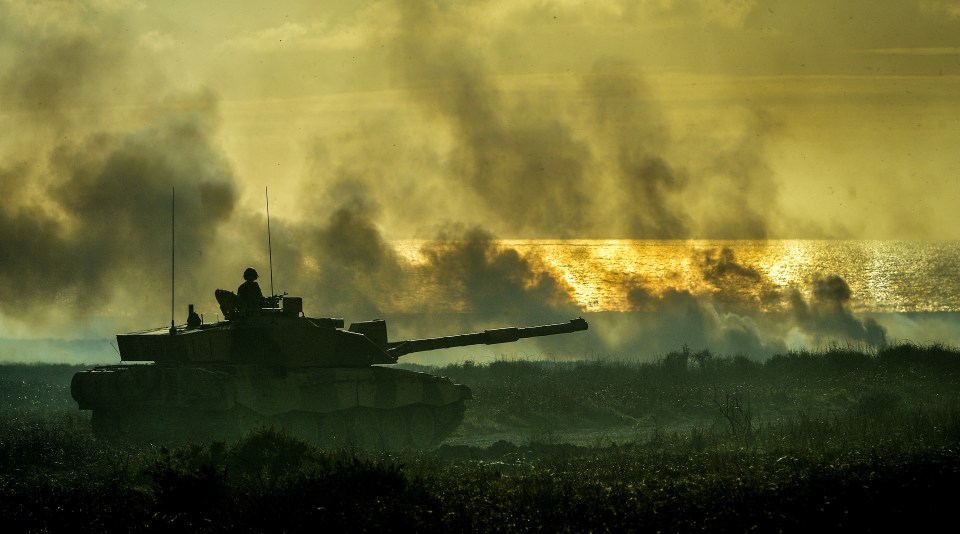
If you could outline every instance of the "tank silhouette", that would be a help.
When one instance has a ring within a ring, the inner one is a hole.
[[[512,327],[434,338],[388,341],[385,320],[355,322],[345,329],[343,319],[306,317],[300,297],[268,296],[265,308],[247,309],[234,292],[219,289],[215,293],[225,320],[209,324],[197,324],[191,313],[188,325],[116,335],[122,364],[98,367],[75,374],[70,389],[81,410],[92,410],[92,427],[97,438],[174,444],[207,439],[237,439],[249,430],[270,425],[321,447],[357,446],[385,450],[434,447],[451,434],[463,420],[466,400],[471,399],[471,389],[443,377],[386,366],[409,353],[472,345],[512,342],[525,338],[575,332],[589,328],[582,317],[562,323],[529,327]]]

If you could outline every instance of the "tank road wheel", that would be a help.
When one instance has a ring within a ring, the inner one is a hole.
[[[241,405],[237,405],[226,413],[225,420],[228,421],[227,427],[232,433],[235,439],[239,439],[268,425],[266,418],[246,407]]]
[[[253,420],[241,411],[236,409],[227,411],[172,408],[157,411],[156,416],[144,425],[143,435],[156,443],[180,446],[187,443],[202,444],[217,441],[231,442],[240,439],[251,429],[247,427]]]
[[[278,415],[275,419],[275,430],[282,430],[291,436],[311,444],[319,442],[320,436],[320,421],[316,415],[312,413],[301,411],[293,411]]]
[[[436,415],[432,407],[424,405],[416,405],[411,407],[409,415],[407,432],[409,445],[414,448],[421,449],[432,448],[436,443],[437,432]]]
[[[221,426],[215,414],[206,412],[196,412],[184,409],[168,408],[170,409],[158,409],[141,416],[137,430],[138,439],[147,442],[164,445],[178,446],[188,443],[203,443],[220,437]]]
[[[380,419],[377,414],[377,410],[369,408],[358,408],[353,411],[351,419],[352,426],[351,439],[351,444],[361,448],[376,450],[380,450]]]
[[[408,440],[407,436],[408,418],[406,413],[402,410],[379,410],[380,421],[381,441],[384,450],[391,452],[403,450],[407,445]]]
[[[326,414],[314,413],[313,415],[317,428],[317,433],[316,440],[310,443],[322,449],[331,449],[335,447],[335,443],[334,426],[331,420],[334,414]]]
[[[91,424],[95,437],[99,440],[121,443],[150,444],[177,446],[192,442],[197,443],[205,443],[214,440],[229,441],[238,439],[251,429],[262,423],[259,418],[236,409],[228,411],[210,411],[170,408],[151,408],[134,410],[108,409],[97,409],[92,411]]]
[[[438,409],[438,418],[439,436],[441,440],[451,434],[460,426],[463,421],[465,413],[465,405],[463,400],[442,406]]]
[[[462,401],[442,406],[435,406],[420,404],[397,409],[354,408],[349,410],[327,413],[314,413],[303,411],[289,412],[273,418],[271,422],[278,429],[283,428],[288,434],[326,450],[349,447],[354,447],[389,452],[407,449],[431,449],[460,425],[464,416],[464,405]]]
[[[350,431],[351,427],[348,415],[341,412],[332,412],[318,415],[319,427],[320,436],[317,443],[323,448],[328,449],[333,449],[346,447],[350,445]]]

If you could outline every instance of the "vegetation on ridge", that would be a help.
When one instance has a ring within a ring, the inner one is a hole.
[[[390,454],[353,450],[318,450],[272,429],[262,429],[235,443],[201,443],[173,450],[150,447],[124,447],[97,442],[89,431],[89,414],[78,411],[69,396],[69,376],[82,369],[63,366],[0,366],[0,513],[16,531],[161,530],[187,528],[196,531],[315,530],[318,525],[353,530],[469,531],[474,532],[646,530],[793,530],[845,526],[866,530],[886,530],[898,523],[920,527],[948,519],[960,474],[960,352],[948,347],[899,345],[868,353],[845,349],[790,353],[763,362],[680,349],[653,363],[595,361],[558,363],[503,360],[480,366],[469,362],[429,370],[469,385],[475,391],[463,426],[454,437],[435,451]]]

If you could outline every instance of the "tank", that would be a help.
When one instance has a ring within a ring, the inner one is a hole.
[[[570,333],[589,328],[582,317],[563,323],[526,327],[509,327],[443,337],[389,341],[385,320],[358,321],[345,328],[342,318],[317,318],[305,316],[301,297],[269,296],[263,308],[245,309],[235,293],[219,289],[215,293],[225,320],[202,325],[191,304],[187,324],[117,335],[121,364],[98,367],[77,373],[72,379],[71,393],[81,410],[91,410],[92,428],[98,439],[173,444],[214,439],[231,441],[254,429],[271,426],[323,448],[356,446],[381,450],[422,449],[436,446],[460,425],[471,390],[446,378],[391,366],[406,354],[463,346],[512,342],[524,338]]]

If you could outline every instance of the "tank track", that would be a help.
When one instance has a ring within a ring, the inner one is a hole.
[[[95,409],[92,415],[92,429],[97,439],[113,442],[167,445],[175,446],[192,442],[201,443],[213,440],[236,441],[249,432],[268,427],[283,431],[310,444],[324,449],[359,448],[380,451],[422,450],[434,448],[455,431],[463,419],[465,409],[463,400],[440,406],[417,404],[394,409],[356,408],[328,413],[293,411],[266,418],[241,407],[228,411],[207,411],[184,409],[156,408],[148,410]]]

